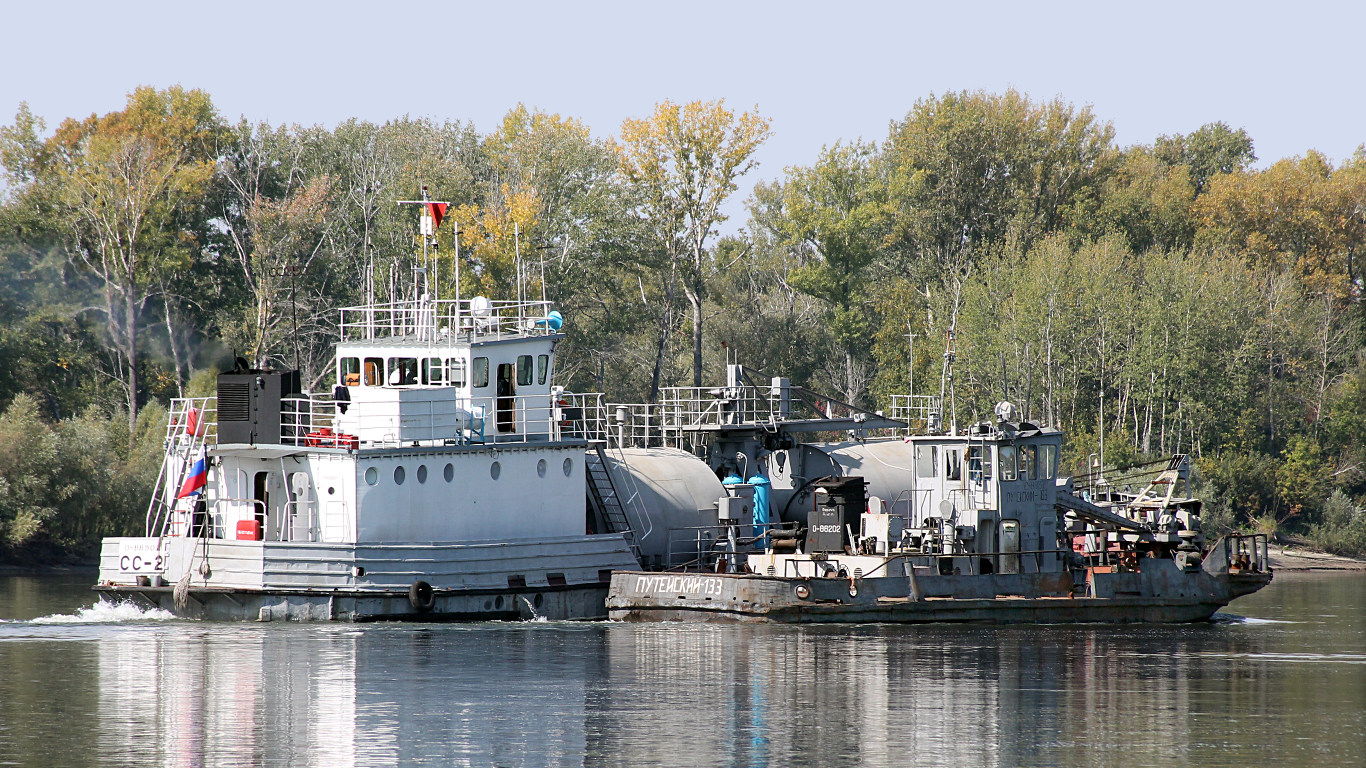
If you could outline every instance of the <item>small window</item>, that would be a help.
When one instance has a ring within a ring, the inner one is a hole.
[[[1027,445],[1019,447],[1019,479],[1024,480],[1034,480],[1038,479],[1038,470],[1036,458],[1036,446],[1032,445]]]
[[[538,384],[544,385],[547,381],[549,370],[549,355],[539,355],[537,361],[537,372]]]
[[[349,387],[360,386],[361,380],[361,374],[360,359],[357,357],[348,357],[340,359],[338,378],[339,383]]]
[[[1016,448],[1013,446],[1000,446],[999,452],[1001,471],[1000,473],[1002,481],[1015,481],[1017,470],[1016,463]]]
[[[517,386],[526,386],[531,384],[533,375],[532,364],[533,359],[531,355],[520,355],[517,359]]]
[[[446,371],[442,360],[438,358],[424,358],[421,362],[421,383],[427,385],[435,385],[439,386],[446,384]]]
[[[364,365],[364,386],[380,386],[383,382],[382,376],[383,366],[383,362],[382,358],[366,358]]]
[[[479,388],[487,387],[489,383],[489,361],[487,357],[477,357],[473,359],[472,374],[472,387]]]
[[[1056,478],[1057,466],[1057,458],[1058,446],[1049,444],[1040,446],[1039,458],[1040,470],[1041,474],[1044,479],[1052,479]]]
[[[451,385],[457,387],[463,387],[466,385],[465,364],[463,360],[458,358],[451,358],[446,361],[447,365],[448,380]]]
[[[406,473],[405,469],[401,464],[394,469],[394,480],[397,485],[402,485],[406,478]]]
[[[961,451],[954,449],[946,449],[945,456],[946,479],[951,480],[962,480],[962,472]]]
[[[416,358],[389,358],[387,383],[393,386],[402,386],[413,385],[417,383],[418,366]]]
[[[936,476],[937,450],[937,446],[916,446],[916,464],[918,477],[928,478]]]

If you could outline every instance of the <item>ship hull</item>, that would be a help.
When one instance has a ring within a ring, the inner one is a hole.
[[[216,620],[367,621],[390,620],[443,621],[457,620],[604,619],[605,599],[611,572],[639,566],[622,535],[587,536],[422,544],[334,544],[315,542],[267,542],[177,538],[160,540],[148,538],[106,539],[102,552],[100,577],[95,588],[106,600],[133,600],[187,618]],[[139,572],[149,562],[157,567]]]
[[[189,589],[179,601],[172,586],[96,586],[96,591],[108,602],[133,601],[142,606],[164,610],[183,618],[217,621],[327,621],[354,622],[397,621],[441,622],[503,620],[581,620],[606,618],[607,584],[501,590],[433,590],[431,607],[420,611],[413,603],[407,590],[383,591],[299,591],[210,588]]]
[[[1179,623],[1207,620],[1234,598],[1265,586],[1271,579],[1270,573],[1218,575],[1159,567],[1144,573],[1094,573],[1075,585],[1070,574],[1033,574],[1004,579],[978,576],[919,576],[913,594],[909,578],[897,577],[855,580],[835,578],[787,578],[740,574],[675,574],[615,573],[607,601],[609,619],[623,621],[763,622],[774,623],[967,623],[1007,624],[1030,623]]]

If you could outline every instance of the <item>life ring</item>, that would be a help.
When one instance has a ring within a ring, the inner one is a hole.
[[[427,581],[418,580],[411,585],[408,596],[411,604],[417,611],[425,613],[431,610],[435,604],[435,598],[434,591],[431,585]]]

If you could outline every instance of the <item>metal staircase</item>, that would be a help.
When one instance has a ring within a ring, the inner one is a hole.
[[[601,515],[611,533],[620,533],[624,535],[634,556],[640,561],[640,551],[635,539],[635,533],[627,518],[624,505],[607,466],[605,452],[605,443],[601,441],[592,441],[590,450],[586,452],[587,488],[589,498]]]

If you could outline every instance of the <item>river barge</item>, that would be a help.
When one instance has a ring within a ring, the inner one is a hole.
[[[1079,489],[1059,473],[1062,433],[1019,418],[1010,402],[997,405],[995,418],[961,432],[936,429],[940,399],[902,396],[892,419],[819,400],[777,378],[766,384],[747,381],[744,369],[733,365],[726,388],[674,393],[674,407],[664,409],[662,435],[706,445],[713,464],[750,464],[750,482],[733,481],[717,504],[717,528],[696,531],[699,545],[669,573],[619,572],[613,575],[607,610],[613,620],[635,621],[1083,623],[1204,621],[1235,598],[1261,588],[1271,581],[1266,535],[1229,535],[1207,542],[1201,527],[1199,501],[1188,496],[1189,457],[1174,456],[1141,491],[1127,493],[1103,486]],[[832,427],[847,428],[846,440],[797,442],[797,432],[828,432]],[[804,398],[819,414],[818,418],[796,418],[794,404]],[[918,434],[900,428],[918,420],[929,428]],[[845,418],[830,418],[831,405],[845,408]]]

